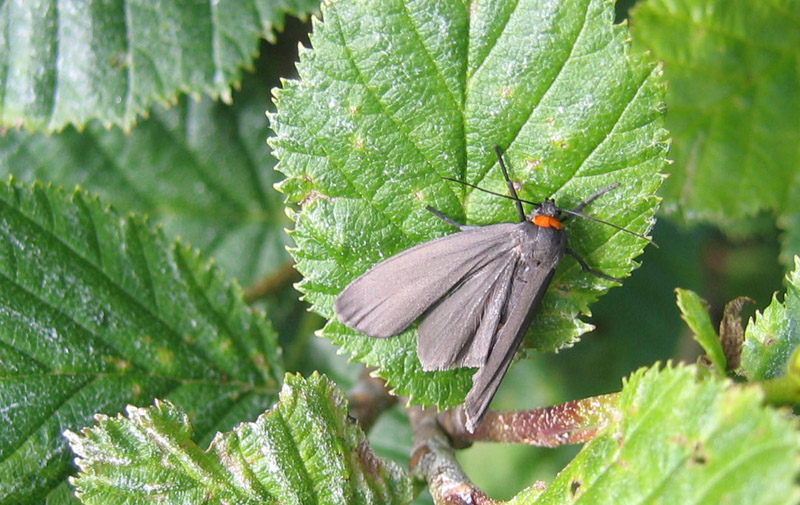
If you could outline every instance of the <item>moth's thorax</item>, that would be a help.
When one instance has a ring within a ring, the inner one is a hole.
[[[536,226],[544,228],[551,228],[559,230],[563,227],[558,219],[559,211],[552,199],[547,199],[541,204],[535,207],[528,216],[528,220]]]

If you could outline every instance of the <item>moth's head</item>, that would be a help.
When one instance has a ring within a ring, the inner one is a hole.
[[[535,225],[545,228],[561,229],[562,225],[559,219],[560,212],[552,199],[547,199],[540,204],[535,205],[532,211],[528,216],[528,220]]]

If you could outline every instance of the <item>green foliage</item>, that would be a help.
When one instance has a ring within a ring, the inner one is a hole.
[[[3,85],[0,95],[0,124],[7,126],[23,125],[34,130],[55,131],[70,125],[82,126],[94,118],[108,126],[113,124],[128,127],[157,101],[173,101],[179,93],[208,94],[230,102],[232,84],[239,80],[242,67],[251,65],[260,37],[274,38],[273,29],[281,29],[286,12],[302,16],[318,4],[312,0],[227,0],[205,3],[187,1],[148,3],[129,1],[87,4],[84,0],[46,1],[40,2],[3,2],[0,6],[0,81]]]
[[[754,320],[751,320],[746,329],[740,372],[753,381],[775,378],[785,373],[789,358],[800,342],[800,330],[797,323],[800,318],[800,258],[794,257],[795,268],[787,277],[787,287],[783,302],[779,301],[776,294],[771,303],[762,313],[757,313]]]
[[[209,437],[215,430],[255,415],[273,400],[282,375],[275,335],[266,319],[245,307],[238,288],[229,284],[217,269],[184,244],[168,241],[139,216],[123,217],[80,190],[71,194],[45,185],[24,186],[11,182],[0,187],[0,277],[3,283],[0,292],[0,402],[4,437],[0,437],[0,498],[28,504],[41,500],[70,473],[69,453],[60,432],[85,426],[96,412],[118,413],[126,404],[150,403],[154,398],[168,398],[198,418],[198,437]]]
[[[670,153],[675,162],[663,191],[667,210],[679,211],[687,219],[709,221],[741,232],[742,219],[765,209],[779,216],[778,223],[787,231],[784,240],[784,262],[790,264],[791,255],[800,251],[800,228],[796,224],[800,210],[797,145],[800,140],[797,113],[800,108],[800,77],[796,71],[800,55],[800,3],[782,0],[751,2],[744,0],[647,0],[637,5],[630,18],[635,41],[663,62],[669,84],[667,126],[673,135],[674,147]]]
[[[611,425],[599,436],[585,445],[581,452],[544,491],[534,487],[522,493],[510,503],[522,504],[603,503],[696,503],[709,504],[732,503],[754,505],[798,503],[800,492],[795,480],[800,464],[800,438],[788,412],[779,412],[762,406],[759,391],[753,388],[730,388],[730,382],[710,376],[699,382],[695,367],[668,366],[664,369],[655,368],[638,370],[625,383],[619,398],[619,422]]]
[[[344,364],[331,342],[391,379],[391,386],[420,403],[456,404],[469,386],[470,369],[425,375],[416,360],[414,331],[386,341],[371,341],[331,321],[322,332],[330,340],[310,338],[321,322],[287,288],[257,302],[268,318],[246,306],[233,277],[249,288],[287,266],[282,197],[291,202],[295,248],[305,299],[327,319],[340,288],[378,261],[415,244],[454,231],[423,208],[430,204],[458,221],[478,225],[516,219],[513,204],[441,179],[444,175],[505,193],[491,147],[501,145],[522,197],[537,201],[552,195],[566,209],[611,181],[622,185],[587,208],[587,213],[644,233],[650,228],[665,155],[662,76],[647,60],[664,60],[674,163],[663,193],[669,207],[689,218],[710,220],[741,236],[759,232],[758,243],[735,249],[707,230],[685,231],[663,220],[654,231],[661,249],[647,248],[640,271],[591,307],[598,332],[569,352],[541,354],[511,369],[494,405],[501,408],[529,408],[617,390],[619,378],[646,364],[625,383],[612,423],[556,476],[573,449],[480,453],[471,469],[505,498],[537,479],[546,481],[518,494],[513,503],[797,503],[797,421],[764,403],[798,403],[797,299],[800,267],[789,275],[786,292],[749,322],[739,376],[756,384],[731,383],[688,366],[651,367],[677,352],[687,357],[671,290],[685,285],[709,300],[710,317],[692,292],[681,290],[680,307],[714,355],[712,320],[728,299],[748,294],[761,308],[780,285],[772,218],[777,215],[785,262],[800,249],[800,195],[794,151],[797,143],[797,4],[783,0],[643,0],[631,19],[637,44],[649,46],[654,56],[632,57],[625,25],[612,25],[613,8],[607,0],[524,0],[509,2],[335,0],[328,2],[298,65],[300,80],[285,81],[274,121],[280,176],[264,142],[270,88],[289,71],[308,28],[291,21],[276,48],[262,43],[257,77],[239,79],[257,51],[257,39],[281,28],[285,12],[305,14],[316,6],[310,0],[223,0],[216,2],[0,2],[0,126],[20,125],[51,136],[0,127],[0,173],[13,177],[0,194],[0,504],[78,504],[67,477],[77,471],[63,433],[67,429],[83,471],[74,479],[86,503],[266,502],[407,503],[412,498],[407,476],[393,464],[376,458],[362,433],[348,418],[343,396],[315,368],[347,387],[361,367]],[[591,326],[579,318],[610,284],[587,275],[568,256],[559,268],[526,345],[541,352],[567,346]],[[596,269],[627,278],[644,243],[599,224],[574,219],[568,222],[569,244]],[[375,453],[404,464],[411,454],[411,431],[400,406],[381,418],[371,434]],[[309,379],[287,376],[280,405],[259,417],[275,400],[285,368],[305,371]]]
[[[100,417],[98,425],[77,434],[67,434],[82,472],[72,480],[81,499],[86,505],[142,504],[153,503],[186,505],[207,503],[248,504],[404,504],[410,502],[410,479],[396,464],[378,459],[372,452],[364,434],[348,417],[345,396],[325,377],[314,375],[307,379],[287,374],[278,404],[253,422],[239,425],[231,432],[218,434],[205,453],[191,440],[192,427],[186,415],[169,403],[159,402],[151,408],[128,408],[128,417]]]
[[[703,347],[709,360],[715,368],[717,372],[724,375],[726,370],[726,360],[719,337],[712,324],[709,316],[707,304],[693,291],[677,288],[676,293],[678,306],[681,311],[681,316],[693,332],[695,340]]]
[[[523,198],[539,201],[550,196],[567,209],[610,182],[622,182],[621,187],[592,205],[589,213],[643,233],[649,229],[657,200],[652,194],[662,181],[658,171],[664,163],[665,133],[660,127],[662,89],[657,68],[628,56],[625,27],[612,24],[613,8],[606,2],[581,0],[552,3],[532,0],[506,6],[478,4],[473,11],[460,2],[334,2],[323,7],[323,22],[315,22],[311,50],[301,51],[298,81],[288,81],[276,94],[277,114],[271,119],[276,136],[272,141],[287,179],[277,187],[300,206],[292,233],[297,268],[305,277],[299,286],[314,309],[329,318],[334,297],[350,281],[377,262],[415,244],[454,231],[424,209],[428,204],[460,222],[480,224],[514,220],[513,206],[505,201],[440,179],[448,175],[501,193],[506,190],[491,147],[502,146]],[[377,341],[357,334],[333,320],[322,332],[360,361],[376,368],[397,392],[420,404],[457,405],[469,386],[471,370],[425,373],[415,358],[413,328],[398,338]],[[571,259],[564,261],[532,325],[532,348],[551,351],[570,344],[591,327],[577,317],[610,285],[587,274]],[[570,243],[595,269],[623,278],[636,266],[632,259],[641,252],[644,242],[601,225],[575,220],[569,225]]]
[[[58,135],[31,134],[23,131],[10,131],[0,138],[0,173],[25,181],[56,181],[67,188],[77,185],[100,196],[122,211],[133,211],[161,221],[168,235],[181,237],[210,256],[229,274],[246,286],[289,260],[284,251],[284,217],[280,196],[271,187],[278,175],[270,169],[275,162],[264,142],[268,132],[264,114],[269,102],[264,90],[272,81],[258,75],[244,80],[245,89],[236,95],[236,105],[229,107],[206,99],[199,102],[185,99],[170,110],[157,109],[128,134],[117,128],[108,130],[93,122],[82,133],[68,127]]]

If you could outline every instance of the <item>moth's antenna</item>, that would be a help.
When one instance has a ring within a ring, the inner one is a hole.
[[[600,196],[618,187],[620,183],[617,182],[598,190],[592,195],[582,201],[578,206],[573,209],[572,208],[573,212],[580,212],[589,204]]]
[[[522,203],[517,194],[513,184],[510,179],[505,165],[502,156],[499,146],[495,145],[494,150],[496,154],[511,196],[514,199],[516,208],[522,223],[526,220],[526,216],[522,207]]]
[[[642,239],[656,247],[660,247],[651,239],[641,234],[637,233],[615,224],[575,211],[559,208],[560,212],[610,226],[614,228]],[[489,194],[503,198],[515,200],[518,203],[524,203],[540,207],[540,203],[534,202],[503,194],[491,191],[473,184],[450,177],[442,177],[442,179],[458,183]],[[601,194],[617,186],[613,185],[597,192]]]
[[[518,198],[518,197],[508,195],[494,192],[470,183],[453,178],[449,177],[442,177],[442,179],[458,183],[489,194],[503,198],[515,200],[515,201],[532,205],[537,206],[542,205],[539,203],[530,201]]]
[[[642,239],[646,241],[656,247],[659,246],[651,239],[641,234],[637,233],[615,224],[578,212],[565,209],[559,209],[561,212],[586,219],[592,221],[607,225],[618,230],[625,232]]]

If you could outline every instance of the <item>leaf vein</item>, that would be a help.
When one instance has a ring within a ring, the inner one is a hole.
[[[462,114],[462,131],[463,129],[463,107],[461,107],[462,101],[457,100],[453,92],[447,84],[441,69],[431,54],[428,47],[421,36],[408,9],[408,3],[402,1],[403,11],[414,34],[425,56],[436,71],[437,78],[441,81],[442,87],[446,89],[455,107]]]
[[[63,240],[55,233],[44,228],[36,221],[30,218],[20,210],[10,205],[4,201],[0,200],[0,204],[4,204],[8,210],[15,213],[23,220],[27,222],[41,233],[49,236],[67,250],[86,266],[108,282],[135,307],[137,307],[166,329],[165,335],[170,335],[176,342],[185,343],[180,334],[160,316],[162,316],[143,303],[118,282]],[[200,353],[192,346],[187,346],[188,351],[207,364],[212,369],[219,373],[218,365]],[[54,310],[58,310],[48,302],[26,289],[29,294]],[[73,321],[78,327],[84,327],[65,313],[64,316]],[[101,340],[114,347],[111,342],[101,338]],[[132,358],[120,352],[120,355],[129,359]],[[87,333],[97,336],[92,332],[87,329]],[[21,287],[18,283],[14,284]]]
[[[147,366],[137,364],[136,360],[126,355],[118,349],[110,342],[93,332],[88,328],[76,320],[68,313],[62,310],[48,301],[43,299],[26,287],[16,282],[11,281],[3,272],[0,272],[0,279],[4,279],[8,280],[10,284],[40,303],[54,314],[58,315],[71,322],[78,328],[86,332],[86,334],[95,338],[96,340],[105,344],[111,349],[117,352],[117,356],[122,358],[129,359],[132,364],[144,370],[148,370]],[[51,364],[35,360],[49,370],[52,370]],[[17,347],[9,346],[14,350],[28,356],[29,354],[23,353],[21,349]],[[4,342],[7,346],[9,343]]]
[[[633,93],[629,101],[627,100],[617,116],[610,124],[610,126],[604,134],[595,144],[570,175],[569,179],[561,183],[554,191],[554,193],[563,188],[567,181],[572,179],[575,175],[580,173],[587,163],[594,155],[600,147],[604,145],[615,131],[619,123],[632,104],[636,102],[636,98],[645,86],[651,76],[651,72],[643,73],[643,76]]]
[[[29,439],[52,418],[59,409],[65,405],[81,391],[85,387],[95,380],[90,379],[81,384],[75,384],[73,389],[70,393],[65,395],[59,403],[52,406],[49,411],[53,414],[41,416],[38,423],[31,425],[25,433],[22,433],[18,439],[20,445],[8,446],[8,456],[4,461],[8,461],[13,454],[24,445],[27,440]],[[58,451],[63,451],[67,450],[67,445],[65,441],[57,447],[51,447],[51,450]],[[13,492],[5,496],[13,496]],[[37,412],[41,412],[40,408]]]
[[[95,260],[100,268],[104,268],[104,260],[101,248],[101,242],[95,219],[92,215],[90,210],[86,203],[82,194],[76,193],[71,200],[86,214],[86,223],[90,230],[88,230],[90,237],[87,237],[86,246],[89,253],[93,253],[95,256]]]
[[[610,472],[618,465],[613,464],[619,460],[623,449],[630,441],[637,432],[645,423],[648,417],[656,412],[658,406],[662,405],[662,399],[669,395],[674,388],[683,384],[683,377],[679,374],[673,374],[670,378],[670,384],[665,384],[651,400],[647,410],[638,412],[633,424],[632,422],[625,431],[619,443],[619,448],[610,459],[603,469],[595,478],[590,485],[596,486],[601,480],[611,476]],[[582,502],[587,495],[585,492],[574,503]]]
[[[205,304],[204,310],[207,317],[213,318],[216,323],[215,326],[223,330],[229,340],[240,350],[241,364],[245,366],[251,371],[260,376],[265,380],[269,378],[263,374],[267,371],[258,367],[249,359],[251,347],[243,340],[244,336],[240,338],[239,333],[233,330],[230,326],[228,320],[217,311],[213,309],[213,305],[206,294],[206,290],[202,289],[197,281],[196,274],[185,262],[182,254],[177,251],[177,247],[173,245],[173,252],[176,264],[181,274],[181,278],[185,280],[190,292],[194,291],[195,295]]]
[[[385,103],[379,98],[374,89],[369,86],[361,70],[357,64],[348,45],[340,23],[338,17],[336,19],[336,31],[340,41],[341,46],[346,53],[348,61],[355,72],[358,80],[367,92],[383,112],[384,116],[394,125],[397,132],[401,133],[403,137],[408,143],[425,161],[427,165],[435,170],[436,165],[432,160],[428,158],[422,150],[411,138],[407,129],[403,128],[402,126],[388,110]],[[456,192],[450,189],[454,196],[458,198]],[[382,214],[387,215],[381,208],[380,210]]]
[[[514,0],[514,6],[508,11],[509,13],[505,20],[503,20],[503,24],[501,28],[496,31],[497,35],[485,49],[483,59],[475,65],[474,70],[468,78],[471,79],[474,75],[478,73],[488,58],[499,39],[504,32],[511,18],[519,5],[519,0]]]
[[[313,473],[308,467],[306,459],[302,457],[302,455],[299,449],[300,441],[297,439],[296,434],[291,428],[292,424],[289,418],[298,406],[294,401],[289,405],[285,405],[288,412],[284,413],[277,407],[274,412],[276,421],[291,441],[292,454],[288,456],[295,460],[296,466],[303,472],[302,480],[308,483],[314,482]],[[312,499],[314,504],[319,504],[320,500],[313,485],[305,486]]]
[[[581,26],[571,43],[569,54],[564,59],[537,103],[532,104],[531,108],[525,121],[521,122],[517,129],[513,134],[509,142],[509,148],[518,137],[524,125],[528,123],[536,110],[539,104],[541,104],[552,90],[557,81],[558,81],[567,65],[573,57],[575,50],[583,32],[587,25],[587,19],[589,10],[591,6],[591,2],[587,0],[586,6],[583,12],[583,17],[581,21]],[[484,169],[484,175],[480,178],[482,179],[494,163]]]

